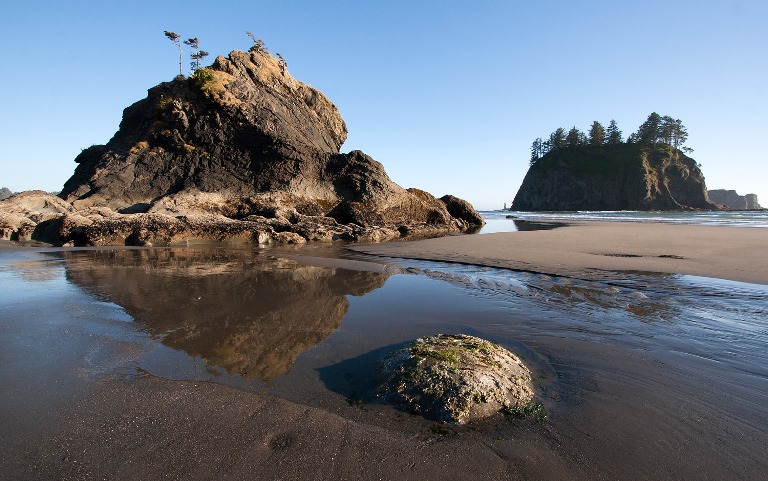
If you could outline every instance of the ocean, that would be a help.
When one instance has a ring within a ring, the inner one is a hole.
[[[512,232],[520,230],[520,221],[531,222],[542,224],[555,222],[586,221],[651,222],[656,223],[714,225],[764,228],[768,228],[768,210],[742,211],[693,211],[685,212],[639,211],[583,211],[561,212],[526,212],[502,210],[480,212],[488,224],[479,232],[483,233],[504,232]]]

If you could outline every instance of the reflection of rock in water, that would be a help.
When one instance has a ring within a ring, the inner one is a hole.
[[[44,260],[29,260],[22,260],[11,263],[9,267],[19,275],[23,280],[30,282],[45,282],[57,279],[62,273],[57,269],[51,269],[50,261]]]
[[[69,280],[120,305],[152,334],[168,346],[203,358],[207,362],[248,379],[260,379],[268,382],[288,371],[301,353],[321,342],[338,328],[348,309],[347,295],[362,295],[382,286],[388,275],[380,272],[365,272],[303,265],[291,260],[276,258],[245,251],[212,250],[156,250],[69,252],[61,254],[67,259],[67,276]]]

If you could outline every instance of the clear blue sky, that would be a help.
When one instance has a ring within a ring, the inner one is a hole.
[[[393,180],[405,187],[419,187],[438,196],[449,193],[465,198],[481,209],[498,208],[512,200],[527,169],[531,142],[561,127],[587,129],[594,119],[606,125],[613,117],[626,135],[636,129],[652,111],[681,119],[687,127],[694,158],[701,163],[709,188],[735,188],[740,194],[757,193],[763,205],[768,204],[768,94],[768,0],[699,1],[653,0],[638,2],[604,1],[319,1],[95,1],[23,1],[6,2],[0,13],[0,43],[4,51],[0,80],[0,185],[15,191],[32,189],[59,190],[76,166],[73,160],[83,147],[107,142],[118,128],[123,108],[146,96],[146,89],[174,77],[178,67],[177,50],[163,35],[164,29],[200,39],[202,48],[214,56],[249,47],[248,29],[264,40],[271,51],[283,54],[294,77],[321,90],[339,107],[350,132],[342,151],[361,149],[382,163]]]

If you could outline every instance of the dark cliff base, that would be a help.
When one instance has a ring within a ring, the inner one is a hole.
[[[577,210],[669,210],[718,209],[716,205],[709,201],[703,175],[696,161],[677,150],[661,145],[648,146],[636,144],[622,144],[610,146],[578,146],[552,151],[534,163],[530,168],[512,204],[512,209],[524,211]]]

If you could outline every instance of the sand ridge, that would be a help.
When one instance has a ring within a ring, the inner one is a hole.
[[[589,276],[589,271],[642,271],[692,275],[768,285],[768,229],[740,227],[620,222],[575,222],[561,228],[546,230],[443,237],[417,241],[351,246],[352,250],[374,255],[457,262],[568,276]]]

